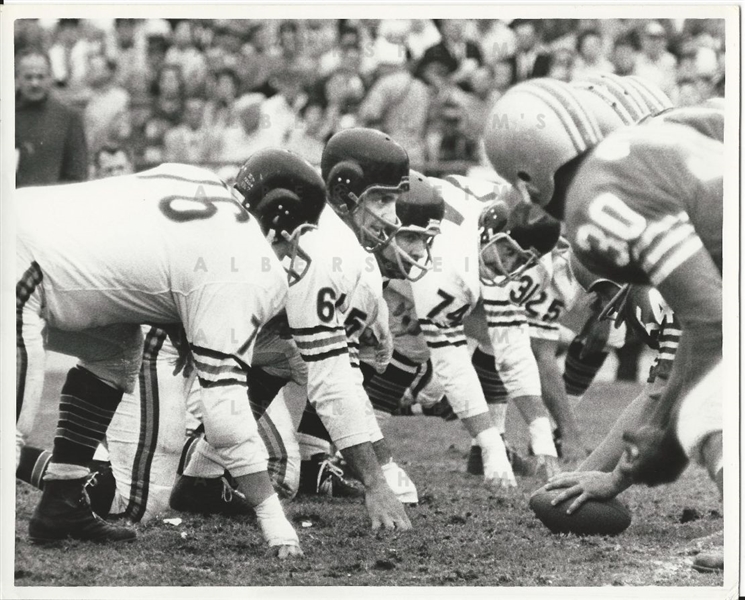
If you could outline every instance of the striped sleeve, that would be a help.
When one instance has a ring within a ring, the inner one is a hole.
[[[195,367],[200,385],[204,388],[210,388],[234,385],[247,386],[246,376],[249,366],[241,363],[237,357],[194,344],[190,344]]]
[[[685,211],[674,215],[668,215],[648,226],[634,245],[634,251],[643,269],[649,276],[652,285],[657,286],[662,282],[676,269],[704,247]]]
[[[488,327],[499,327],[520,326],[526,323],[526,316],[523,308],[517,306],[507,299],[501,300],[493,299],[484,299],[483,303],[486,315],[487,323]]]
[[[659,348],[658,352],[650,371],[648,382],[653,382],[656,378],[665,379],[669,377],[682,332],[680,324],[674,316],[671,322],[665,321],[661,327],[658,340]]]
[[[437,323],[429,319],[419,319],[419,323],[428,347],[434,349],[450,346],[466,346],[466,340],[463,325],[449,326]]]
[[[305,362],[315,362],[336,356],[346,354],[348,350],[345,330],[342,325],[319,325],[311,327],[291,328],[291,333],[295,341],[300,354]]]

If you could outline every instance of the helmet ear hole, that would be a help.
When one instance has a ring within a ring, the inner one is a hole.
[[[518,178],[523,181],[527,183],[531,181],[531,177],[530,176],[527,172],[523,171],[519,171],[517,174]]]
[[[342,161],[334,166],[329,173],[326,183],[329,198],[335,206],[350,209],[354,208],[355,201],[349,197],[350,193],[358,197],[364,192],[364,173],[360,165],[353,161]]]
[[[272,229],[279,233],[286,231],[289,235],[302,223],[306,222],[304,206],[299,196],[290,190],[282,188],[277,188],[266,193],[253,211],[256,216],[265,235]]]

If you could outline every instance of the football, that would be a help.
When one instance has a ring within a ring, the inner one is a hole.
[[[624,504],[615,498],[607,501],[588,500],[577,510],[569,516],[566,511],[575,498],[568,499],[555,506],[551,506],[551,500],[562,491],[560,490],[547,491],[543,490],[531,497],[529,505],[540,521],[553,533],[572,533],[578,535],[618,535],[627,529],[631,522],[631,514]]]

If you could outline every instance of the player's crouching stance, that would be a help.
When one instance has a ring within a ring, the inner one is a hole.
[[[212,444],[216,459],[228,466],[245,498],[255,509],[262,532],[271,549],[281,557],[302,555],[296,534],[284,513],[267,475],[265,450],[246,399],[246,376],[257,329],[280,311],[287,298],[287,281],[282,267],[255,222],[234,199],[229,188],[209,171],[180,165],[165,165],[140,174],[74,185],[27,189],[17,192],[17,297],[18,309],[17,338],[19,430],[27,434],[41,395],[45,347],[79,357],[80,363],[69,372],[63,390],[52,458],[45,474],[45,489],[28,526],[31,540],[41,543],[70,537],[101,542],[133,540],[133,530],[105,522],[92,511],[84,489],[94,451],[103,438],[124,392],[131,392],[143,354],[142,323],[182,326],[202,388],[201,401],[206,433]]]
[[[290,279],[286,316],[292,341],[304,367],[302,376],[286,386],[280,395],[293,413],[300,402],[300,413],[309,399],[318,426],[326,432],[365,487],[365,501],[373,527],[409,529],[411,525],[401,503],[389,486],[374,444],[383,439],[351,361],[350,348],[355,341],[350,332],[351,324],[364,329],[380,307],[380,321],[387,324],[387,314],[380,298],[382,283],[378,272],[376,285],[367,285],[375,311],[367,310],[358,295],[367,269],[377,272],[376,260],[363,249],[383,242],[396,226],[395,211],[396,200],[408,187],[408,158],[403,148],[379,131],[354,129],[341,132],[332,138],[324,151],[323,168],[332,202],[338,197],[352,206],[340,220],[332,203],[322,211],[317,228],[295,229],[306,209],[301,202],[286,201],[273,207],[262,200],[257,183],[271,178],[275,163],[288,153],[274,150],[258,152],[247,161],[237,178],[236,191],[242,195],[244,205],[257,219],[288,272]],[[269,339],[264,352],[270,353],[280,347]],[[387,331],[378,327],[380,341],[384,343]]]
[[[486,143],[488,156],[499,173],[525,188],[532,200],[567,222],[567,235],[580,261],[594,274],[619,282],[654,285],[680,321],[682,333],[670,377],[643,428],[623,433],[626,450],[621,458],[621,472],[632,481],[653,485],[675,481],[691,459],[705,466],[721,493],[723,476],[721,360],[722,356],[722,267],[723,144],[681,119],[676,122],[657,117],[649,125],[624,127],[610,133],[600,126],[600,119],[577,91],[555,81],[537,80],[514,87],[495,104],[494,115],[517,115],[528,111],[546,116],[546,127],[530,129],[519,127],[487,132]]]

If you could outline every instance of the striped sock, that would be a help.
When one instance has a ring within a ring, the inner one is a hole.
[[[108,385],[88,371],[77,366],[70,370],[62,390],[58,425],[54,441],[53,462],[72,465],[87,466],[92,459],[97,448],[104,436],[124,393]]]
[[[369,379],[365,381],[364,386],[372,405],[375,409],[391,415],[399,409],[399,403],[405,392],[415,380],[420,369],[420,365],[412,361],[403,355],[395,351],[386,370],[382,374],[374,373]]]
[[[16,477],[21,480],[28,483],[41,490],[44,490],[44,485],[43,476],[52,457],[52,452],[30,446],[26,446],[21,449],[20,462],[16,472]]]

